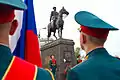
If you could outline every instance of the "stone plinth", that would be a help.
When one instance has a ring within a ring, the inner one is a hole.
[[[48,61],[49,57],[51,54],[55,55],[55,56],[57,63],[57,67],[56,80],[64,80],[64,71],[66,66],[66,62],[70,63],[71,67],[72,66],[76,65],[76,61],[74,53],[74,44],[73,40],[65,39],[58,39],[52,42],[48,43],[41,47],[41,53],[43,65],[44,68],[48,67]]]

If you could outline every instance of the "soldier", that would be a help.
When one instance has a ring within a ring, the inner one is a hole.
[[[13,56],[9,47],[9,34],[13,35],[12,34],[16,31],[15,30],[18,25],[17,20],[14,20],[15,15],[14,11],[17,10],[23,10],[27,9],[27,7],[22,0],[0,0],[0,80],[54,80],[53,76],[49,70],[45,70],[34,65],[19,58],[15,56]]]
[[[81,56],[79,54],[77,57],[77,64],[81,63],[82,61]]]
[[[52,72],[54,76],[55,78],[56,76],[56,70],[57,66],[55,57],[54,56],[53,54],[52,56],[51,54],[49,63],[50,69]]]
[[[50,23],[52,19],[53,21],[53,26],[55,27],[56,26],[56,22],[58,14],[57,10],[56,12],[56,7],[53,7],[53,11],[51,12],[50,19]]]
[[[104,44],[107,39],[108,34],[110,30],[118,30],[118,29],[112,26],[99,18],[93,14],[89,12],[85,11],[81,11],[77,13],[76,13],[75,17],[75,21],[82,26],[79,27],[81,28],[80,35],[80,42],[82,49],[86,52],[87,60],[86,60],[80,64],[79,64],[71,69],[68,73],[67,78],[67,80],[120,80],[120,61],[114,57],[110,55],[104,47]]]
[[[70,62],[72,61],[66,61],[65,63],[66,67],[65,65],[64,76],[64,80],[66,80],[68,71],[71,69],[71,65]]]

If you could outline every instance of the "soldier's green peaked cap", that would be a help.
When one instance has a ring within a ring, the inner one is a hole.
[[[25,3],[21,0],[0,0],[0,4],[3,4],[11,6],[15,9],[22,10],[28,9],[27,8],[27,7]]]
[[[78,24],[91,28],[99,28],[111,30],[118,30],[118,28],[116,28],[109,24],[104,21],[93,14],[89,12],[85,11],[79,11],[81,12],[77,12],[75,15],[75,20]]]

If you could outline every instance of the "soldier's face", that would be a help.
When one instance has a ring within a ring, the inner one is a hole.
[[[54,59],[54,56],[52,54],[52,59]]]

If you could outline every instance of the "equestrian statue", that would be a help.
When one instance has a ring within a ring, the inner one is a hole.
[[[54,34],[53,35],[57,40],[56,34],[55,36],[56,30],[58,30],[58,34],[59,38],[62,38],[62,32],[64,24],[64,19],[63,21],[64,15],[67,16],[69,15],[69,13],[63,6],[62,8],[59,12],[59,14],[56,10],[56,7],[53,7],[53,11],[51,13],[50,19],[50,23],[48,25],[48,37],[47,35],[48,39],[49,42],[49,36],[50,38],[52,31]]]

